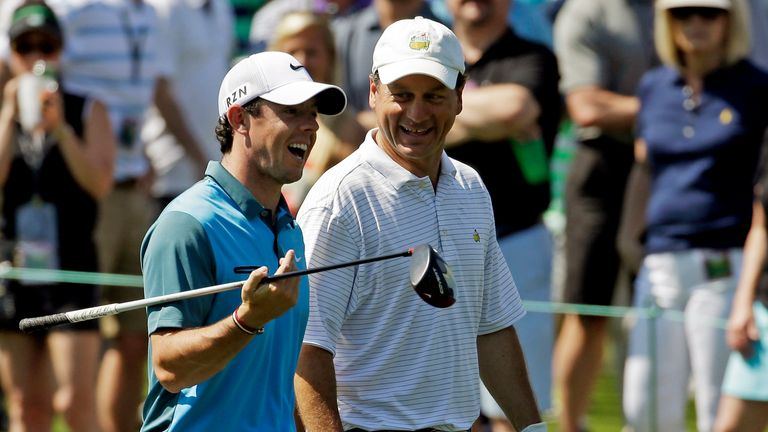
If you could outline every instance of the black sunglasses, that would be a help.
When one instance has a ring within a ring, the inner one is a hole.
[[[678,20],[683,21],[689,19],[695,15],[707,20],[713,20],[728,12],[724,9],[708,7],[681,7],[669,9],[669,11],[672,17]]]
[[[52,41],[30,41],[21,40],[13,42],[12,49],[19,54],[25,55],[36,52],[46,55],[53,54],[60,50],[60,44]]]

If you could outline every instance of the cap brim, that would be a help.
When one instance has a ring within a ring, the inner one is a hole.
[[[347,101],[345,93],[337,86],[310,81],[294,81],[261,95],[260,97],[271,102],[283,105],[297,105],[303,103],[312,98],[316,98],[318,111],[320,114],[331,115],[336,115],[341,113],[345,109]]]
[[[38,32],[45,33],[49,36],[59,41],[63,40],[60,28],[49,24],[31,26],[23,22],[17,23],[8,30],[8,40],[12,41],[25,34],[33,32]]]
[[[451,89],[455,88],[459,72],[458,70],[447,67],[437,62],[431,60],[415,58],[416,59],[408,59],[380,66],[377,70],[381,81],[385,84],[389,84],[399,79],[409,75],[426,75],[435,78],[447,87]]]
[[[731,2],[728,0],[660,0],[657,4],[657,8],[664,9],[668,9],[686,7],[708,7],[726,10],[731,10]]]

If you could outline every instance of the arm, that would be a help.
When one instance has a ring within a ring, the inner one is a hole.
[[[178,329],[160,329],[151,335],[152,356],[151,360],[158,380],[168,391],[176,392],[204,381],[223,369],[255,336],[246,333],[237,327],[232,317],[228,316],[214,324],[206,327]],[[237,308],[237,313],[242,323],[251,328],[261,328],[268,322],[281,315],[296,304],[299,291],[299,278],[292,278],[268,284],[261,285],[260,282],[267,274],[266,266],[252,272],[241,291],[241,305]],[[277,274],[295,270],[294,253],[291,249],[281,261]]]
[[[105,197],[112,190],[114,165],[117,145],[112,130],[108,112],[104,104],[95,101],[88,111],[84,127],[84,141],[77,137],[70,126],[62,120],[55,120],[55,124],[51,126],[55,137],[69,168],[79,185],[97,199]],[[53,103],[61,103],[59,96],[58,101]]]
[[[331,431],[343,431],[336,400],[336,391],[335,370],[333,362],[333,355],[328,351],[312,345],[304,344],[300,354],[294,382],[298,411],[306,429],[310,431],[316,430]]]
[[[634,96],[626,96],[603,89],[597,86],[588,86],[578,88],[568,93],[566,100],[569,115],[578,126],[585,127],[597,127],[608,130],[628,130],[632,128],[640,106],[639,100]]]
[[[0,111],[0,186],[4,185],[7,179],[14,153],[15,127],[15,119],[17,115],[17,98],[18,80],[9,80],[3,87],[3,102]]]
[[[752,307],[756,297],[757,288],[762,275],[768,246],[768,238],[765,225],[765,212],[761,203],[756,200],[753,206],[752,224],[745,243],[744,250],[742,268],[727,327],[727,338],[729,346],[734,350],[741,352],[746,358],[752,355],[752,341],[759,340],[759,333],[754,321],[753,311]]]
[[[516,430],[523,430],[527,427],[542,422],[530,384],[524,358],[515,329],[511,326],[499,331],[484,335],[478,336],[477,341],[479,366],[481,379]]]
[[[165,121],[167,127],[178,143],[182,146],[189,157],[196,163],[201,174],[205,172],[207,161],[201,150],[201,145],[188,128],[180,108],[176,102],[171,91],[169,81],[165,78],[160,77],[157,83],[154,96],[154,103]]]
[[[532,138],[539,134],[536,122],[540,113],[540,107],[530,91],[521,85],[509,83],[486,86],[474,89],[464,89],[462,96],[462,109],[446,139],[446,146],[451,147],[472,139],[491,141],[511,137]]]

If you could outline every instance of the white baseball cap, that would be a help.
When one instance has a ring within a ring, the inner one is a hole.
[[[377,72],[381,81],[386,84],[390,83],[408,75],[418,74],[430,76],[438,80],[451,89],[455,88],[458,75],[466,70],[462,48],[455,34],[443,24],[418,16],[413,19],[405,19],[394,22],[385,29],[374,48],[372,73]]]
[[[726,10],[731,10],[731,0],[658,0],[656,6],[660,9],[667,9],[687,7],[704,7],[721,9]]]
[[[222,81],[219,92],[218,107],[220,115],[224,115],[230,106],[236,104],[241,106],[258,97],[282,105],[295,105],[303,103],[313,97],[317,100],[318,112],[322,114],[336,115],[342,112],[346,105],[346,96],[342,89],[333,85],[314,82],[304,66],[292,56],[283,52],[262,52],[242,59],[231,68]]]

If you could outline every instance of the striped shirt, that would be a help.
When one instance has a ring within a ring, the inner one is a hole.
[[[457,303],[443,310],[428,305],[417,296],[409,284],[409,258],[398,258],[345,269],[314,274],[310,279],[310,318],[303,342],[334,352],[339,409],[345,428],[382,429],[415,429],[430,427],[448,430],[467,430],[479,414],[479,387],[476,336],[507,328],[525,314],[511,275],[497,243],[490,197],[477,172],[443,153],[438,186],[434,189],[428,177],[418,178],[391,160],[373,141],[374,128],[358,150],[320,178],[306,198],[297,218],[305,236],[307,266],[314,267],[403,251],[420,244],[431,244],[451,268],[455,278]]]
[[[172,69],[167,42],[162,40],[158,28],[159,22],[154,8],[147,3],[124,0],[47,0],[58,16],[64,29],[65,45],[61,66],[63,84],[68,91],[80,95],[89,95],[104,102],[108,108],[113,131],[119,142],[115,173],[115,180],[119,181],[144,175],[149,167],[139,135],[146,112],[153,103],[156,83],[159,76],[169,76]]]

